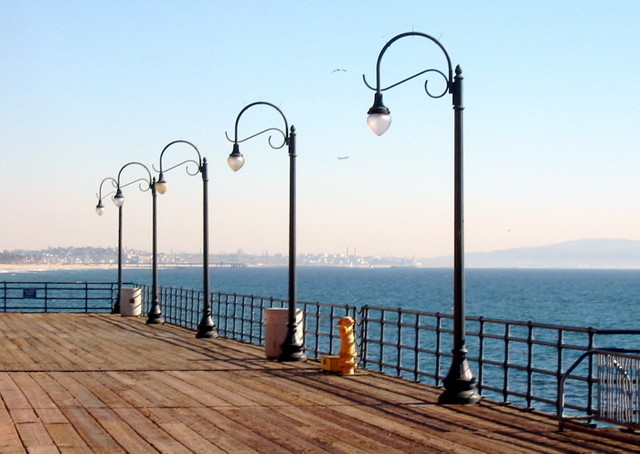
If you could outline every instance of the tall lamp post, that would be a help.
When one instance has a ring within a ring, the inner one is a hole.
[[[118,173],[116,194],[113,199],[115,205],[120,209],[123,205],[125,200],[122,192],[121,177],[123,170],[129,166],[136,165],[141,167],[148,173],[148,180],[144,179],[136,180],[146,183],[146,187],[141,184],[139,188],[143,191],[151,190],[152,198],[152,301],[151,308],[148,314],[147,324],[163,324],[164,322],[158,298],[158,280],[157,257],[157,210],[155,180],[148,168],[143,164],[139,162],[129,162],[122,167]]]
[[[203,301],[202,318],[198,325],[196,336],[198,338],[208,338],[217,337],[216,327],[212,317],[212,313],[210,301],[209,246],[208,203],[208,166],[206,158],[203,158],[197,147],[188,141],[182,140],[176,140],[165,146],[160,155],[159,162],[159,177],[155,185],[156,191],[163,195],[168,189],[168,185],[164,178],[164,173],[183,165],[186,165],[185,170],[189,175],[194,176],[200,173],[202,177],[203,187],[203,209],[202,213],[203,219]],[[197,155],[197,161],[193,160],[186,160],[167,169],[163,169],[163,157],[168,148],[176,144],[185,144],[193,148]],[[189,169],[189,164],[195,164],[197,167],[197,171],[192,173]]]
[[[289,213],[289,228],[288,301],[288,321],[286,338],[282,346],[282,352],[278,359],[280,361],[304,361],[308,358],[304,353],[303,339],[299,339],[296,334],[297,328],[296,306],[297,302],[296,287],[296,168],[295,164],[296,152],[296,133],[293,124],[290,129],[286,118],[280,109],[271,103],[261,101],[252,103],[244,107],[238,115],[235,122],[234,137],[232,141],[227,134],[227,139],[234,142],[232,152],[228,158],[228,164],[233,171],[238,171],[244,164],[244,158],[239,149],[239,143],[243,142],[269,131],[275,131],[283,135],[282,145],[276,146],[271,142],[271,135],[268,142],[272,149],[279,149],[287,144],[290,160]],[[264,105],[275,109],[281,116],[284,122],[284,130],[276,128],[269,128],[252,135],[242,140],[238,140],[238,127],[241,116],[249,109],[259,105]]]
[[[457,65],[454,78],[450,58],[446,50],[438,40],[429,35],[418,32],[408,32],[396,36],[386,43],[379,54],[376,67],[376,84],[375,88],[368,84],[363,74],[364,83],[375,92],[374,103],[368,112],[367,123],[375,134],[382,135],[390,126],[391,118],[389,109],[383,104],[382,92],[415,78],[423,74],[434,73],[443,77],[446,82],[446,89],[441,93],[431,94],[426,80],[425,91],[431,98],[441,98],[447,93],[451,93],[454,113],[454,290],[454,314],[452,363],[444,382],[445,391],[439,396],[439,402],[445,404],[470,404],[479,402],[480,397],[476,390],[477,381],[471,370],[466,357],[465,332],[465,310],[463,205],[463,104],[462,100],[463,86],[462,69]],[[435,43],[443,52],[447,63],[446,73],[436,69],[427,69],[385,88],[381,88],[380,68],[383,55],[390,46],[399,39],[411,36],[423,37]]]
[[[112,313],[116,314],[120,312],[120,299],[122,287],[122,206],[118,206],[118,273],[117,296],[112,308]],[[107,194],[103,195],[102,190],[105,182],[110,181],[115,189],[118,187],[117,180],[111,177],[105,177],[100,184],[97,196],[98,198],[98,202],[95,209],[97,214],[100,216],[104,213],[105,209],[103,202],[103,198],[115,193],[117,191],[113,190]]]

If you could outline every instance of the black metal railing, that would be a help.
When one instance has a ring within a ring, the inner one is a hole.
[[[640,330],[605,330],[528,322],[510,321],[479,317],[466,317],[467,358],[478,381],[478,388],[483,397],[555,414],[559,402],[560,383],[564,376],[564,408],[592,415],[597,402],[597,367],[590,357],[566,373],[581,355],[597,348],[612,348],[640,349]],[[359,367],[437,386],[442,385],[452,357],[453,315],[369,306],[336,305],[314,302],[298,302],[298,307],[304,311],[304,334],[306,354],[313,359],[339,352],[337,323],[342,317],[349,316],[355,318]],[[117,284],[84,282],[64,283],[0,282],[0,311],[47,312],[62,311],[109,312],[117,295]],[[265,344],[265,320],[265,309],[287,307],[287,300],[249,295],[221,293],[212,293],[208,295],[218,333],[224,337],[254,344]],[[169,323],[196,330],[202,314],[203,291],[170,287],[158,287],[159,297],[164,318]],[[125,284],[142,289],[143,315],[150,309],[151,286],[144,284]]]
[[[262,297],[249,295],[218,293],[212,293],[209,298],[218,334],[224,337],[256,344],[265,344],[265,326],[264,320],[266,308],[287,308],[287,301],[270,297]],[[335,327],[340,318],[347,316],[357,317],[357,307],[346,305],[342,306],[319,303],[298,302],[299,307],[304,313],[305,342],[306,350],[315,358],[335,352],[335,346],[339,344],[339,336]],[[193,330],[197,328],[201,316],[203,296],[203,291],[161,286],[158,290],[158,296],[162,306],[163,316],[167,322]],[[152,287],[146,284],[132,284],[142,289],[143,311],[149,309]]]
[[[0,282],[0,312],[110,312],[117,297],[117,284],[101,282]]]
[[[484,397],[554,414],[557,407],[560,378],[579,356],[600,344],[634,346],[640,349],[640,330],[605,330],[529,322],[509,321],[480,317],[466,317],[466,341],[469,352],[467,357],[478,380],[478,390]],[[297,302],[304,313],[305,350],[311,359],[338,353],[339,341],[336,325],[340,318],[350,316],[356,320],[359,367],[441,387],[451,361],[453,344],[453,315],[369,306],[362,307],[306,302]],[[272,307],[287,307],[287,300],[258,296],[221,293],[212,293],[210,301],[218,331],[221,336],[257,344],[265,344],[264,311]],[[202,305],[202,292],[168,287],[162,287],[159,293],[166,321],[194,330],[197,326]],[[589,361],[572,371],[565,393],[576,398],[566,404],[568,408],[588,413],[593,409],[595,394],[594,364]],[[145,303],[149,301],[150,289],[149,285],[142,285]]]

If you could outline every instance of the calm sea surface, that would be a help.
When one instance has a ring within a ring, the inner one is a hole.
[[[466,274],[466,308],[468,316],[475,316],[586,327],[640,329],[640,270],[581,270],[467,269]],[[452,269],[382,268],[328,268],[300,267],[298,271],[298,297],[300,301],[401,308],[432,312],[452,313]],[[244,294],[286,299],[288,272],[285,268],[211,268],[211,291]],[[117,270],[36,271],[0,273],[0,281],[117,281]],[[198,268],[164,268],[159,271],[159,285],[198,289],[202,289],[202,271]],[[128,282],[151,283],[151,270],[134,268],[123,270],[123,281]]]

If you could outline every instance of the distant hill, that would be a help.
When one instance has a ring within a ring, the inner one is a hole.
[[[612,268],[640,268],[640,241],[619,239],[583,239],[536,247],[528,247],[486,252],[475,252],[465,254],[465,267],[492,268],[599,268],[603,269]],[[452,266],[452,256],[447,256],[423,260],[423,266]]]

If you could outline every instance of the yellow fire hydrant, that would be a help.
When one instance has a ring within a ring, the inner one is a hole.
[[[340,355],[335,355],[325,356],[321,358],[321,369],[326,372],[338,373],[344,375],[353,375],[357,366],[356,358],[357,354],[355,344],[355,335],[354,330],[355,320],[351,317],[342,317],[338,322],[341,339]]]
[[[355,344],[355,337],[354,330],[355,320],[351,317],[343,317],[338,323],[340,326],[339,331],[341,338],[340,358],[338,362],[338,366],[343,375],[351,375],[355,373],[356,366],[356,358],[357,354]]]

